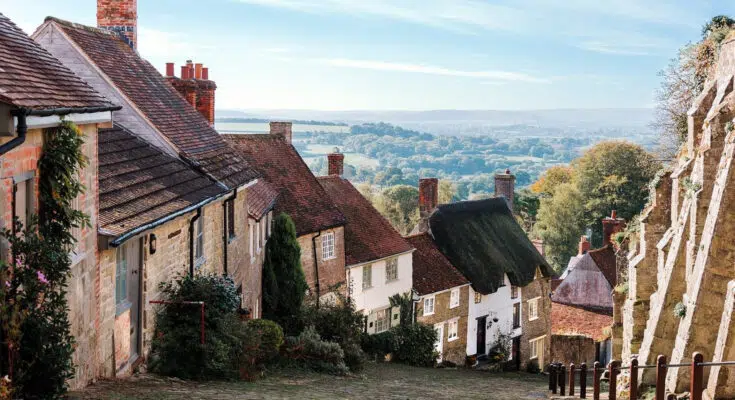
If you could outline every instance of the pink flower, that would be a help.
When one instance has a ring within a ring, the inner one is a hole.
[[[44,284],[48,284],[49,282],[46,278],[44,274],[40,271],[37,271],[37,277],[39,281],[40,282]]]
[[[11,286],[10,282],[8,281],[6,281],[5,284],[6,287],[10,288]]]

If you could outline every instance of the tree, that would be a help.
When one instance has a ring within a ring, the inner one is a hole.
[[[419,221],[418,204],[418,190],[415,186],[401,185],[397,185],[384,189],[376,199],[374,205],[379,212],[388,219],[396,230],[403,234],[408,234]]]
[[[290,323],[298,318],[308,287],[301,263],[301,250],[297,239],[295,226],[291,218],[286,213],[281,213],[273,221],[272,234],[267,243],[263,271],[262,287],[263,291],[263,317],[277,322],[289,333]]]
[[[552,196],[556,187],[562,184],[571,182],[573,171],[571,167],[563,165],[559,165],[557,166],[553,166],[546,170],[539,180],[532,184],[530,188],[532,192],[544,197]]]
[[[566,266],[570,257],[575,256],[578,239],[583,234],[585,226],[584,219],[584,198],[574,184],[570,183],[559,184],[558,189],[553,197],[542,198],[535,230],[539,237],[543,239],[548,260],[559,274]]]
[[[523,189],[516,192],[514,196],[514,212],[525,232],[531,233],[536,222],[538,212],[540,205],[540,200],[539,196],[527,189]]]
[[[456,193],[456,189],[454,184],[450,181],[446,180],[440,180],[438,190],[438,204],[446,204],[451,203]]]

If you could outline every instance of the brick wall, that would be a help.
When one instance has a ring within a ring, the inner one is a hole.
[[[550,289],[550,278],[541,277],[536,279],[528,285],[522,288],[522,319],[521,356],[521,368],[525,368],[530,360],[531,354],[530,355],[531,346],[529,341],[540,337],[545,336],[543,340],[544,344],[543,365],[539,365],[542,369],[551,361],[550,357],[551,353],[551,301],[549,297]],[[528,301],[534,298],[539,298],[538,309],[538,319],[529,322]]]
[[[594,340],[589,337],[578,335],[551,335],[551,361],[560,362],[566,364],[573,363],[577,366],[584,362],[588,367],[592,366],[595,360],[596,352],[596,346]]]
[[[469,292],[469,285],[460,287],[460,303],[458,307],[453,308],[449,308],[451,291],[446,291],[435,294],[434,314],[426,316],[423,315],[423,298],[417,303],[416,308],[417,321],[429,325],[444,324],[443,335],[442,339],[443,345],[442,355],[444,360],[450,361],[459,365],[464,365],[466,359],[467,335],[469,304],[470,297]],[[450,342],[447,336],[448,332],[447,322],[455,318],[459,318],[458,325],[458,335],[457,339]]]
[[[321,236],[316,238],[316,249],[319,272],[320,294],[323,296],[328,293],[331,288],[337,285],[341,285],[340,291],[346,294],[346,287],[345,282],[346,278],[344,248],[344,231],[343,227],[332,228],[321,232]],[[316,234],[310,234],[298,237],[298,241],[301,248],[301,261],[306,277],[307,284],[312,292],[315,292],[316,276],[312,238]],[[328,260],[322,260],[322,253],[321,240],[326,233],[334,233],[335,239],[335,257]]]
[[[117,32],[124,36],[132,47],[136,49],[137,43],[137,0],[97,0],[97,22],[99,27]]]

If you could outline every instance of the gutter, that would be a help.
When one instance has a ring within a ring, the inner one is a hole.
[[[190,220],[189,225],[189,275],[192,276],[194,275],[194,232],[194,225],[201,216],[201,207],[196,209],[196,215]]]
[[[16,131],[18,135],[14,138],[8,142],[0,146],[0,156],[8,152],[24,143],[25,141],[28,128],[26,119],[28,114],[28,110],[21,109],[16,111],[11,112],[11,116],[17,116],[18,120]],[[13,206],[13,211],[15,208]]]
[[[320,303],[320,293],[319,270],[319,264],[317,256],[316,243],[316,239],[322,235],[320,230],[316,235],[312,236],[312,243],[313,255],[315,267],[315,274],[316,282],[315,280],[316,301],[316,305],[318,310]]]

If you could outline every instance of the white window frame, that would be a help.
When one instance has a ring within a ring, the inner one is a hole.
[[[369,264],[368,265],[364,265],[362,268],[362,286],[363,290],[364,290],[372,288],[372,266],[373,265]]]
[[[23,230],[27,229],[29,217],[35,213],[36,202],[35,195],[35,174],[33,170],[13,177],[12,195],[15,203],[15,208],[14,212],[16,217],[20,220],[23,225]],[[12,225],[10,229],[14,231],[14,221],[10,221]],[[22,187],[22,193],[18,190],[16,193],[16,189],[20,189]]]
[[[538,342],[544,340],[546,336],[547,335],[545,335],[532,339],[529,340],[529,352],[530,350],[529,359],[532,360],[537,359],[539,358],[538,351]]]
[[[529,315],[528,320],[531,321],[537,320],[539,317],[538,313],[539,301],[542,297],[537,297],[528,300],[528,305]]]
[[[449,320],[447,323],[447,342],[451,342],[458,339],[459,337],[459,328],[458,324],[459,322],[459,318],[454,318],[456,319]]]
[[[435,313],[435,296],[431,296],[425,297],[423,300],[423,316],[427,316],[432,315]]]
[[[449,307],[450,309],[454,308],[459,307],[460,303],[460,290],[459,288],[455,288],[450,291],[450,298]]]
[[[381,333],[386,331],[390,329],[392,316],[391,307],[376,311],[375,322],[375,333]],[[381,318],[382,315],[385,318]]]
[[[128,243],[124,243],[116,248],[115,289],[115,296],[116,314],[126,307],[128,302],[127,275],[128,266],[127,251]]]
[[[204,210],[202,207],[200,215],[195,224],[195,234],[194,238],[195,252],[195,267],[199,267],[203,264],[205,259],[204,236],[205,232],[204,225]]]
[[[385,279],[386,283],[392,282],[398,280],[398,258],[392,258],[387,260],[386,259],[385,275]],[[392,268],[394,273],[390,274]]]
[[[321,242],[322,246],[322,260],[327,260],[331,259],[336,258],[335,249],[335,238],[333,232],[330,232],[323,235]]]

